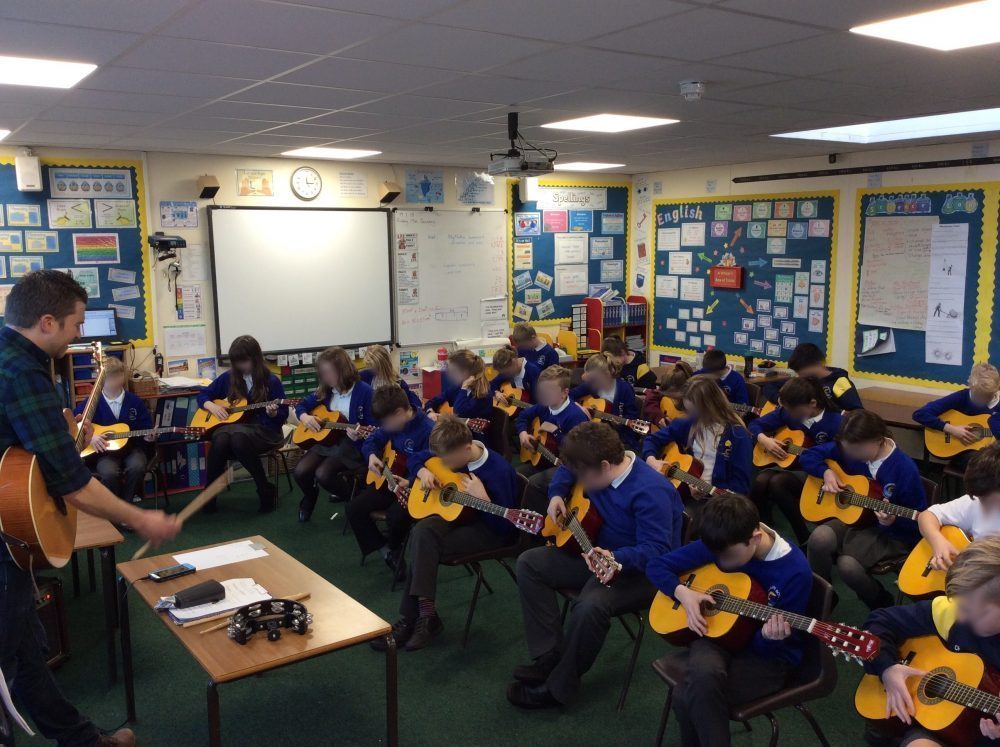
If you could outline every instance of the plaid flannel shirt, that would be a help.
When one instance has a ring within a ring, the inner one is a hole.
[[[80,457],[73,438],[69,434],[63,414],[63,404],[51,380],[49,357],[32,342],[11,327],[3,327],[0,331],[0,452],[11,446],[22,446],[38,458],[49,493],[55,496],[62,496],[81,490],[91,479],[91,473]]]

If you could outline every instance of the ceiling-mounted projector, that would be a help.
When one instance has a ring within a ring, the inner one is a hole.
[[[495,152],[490,154],[490,162],[487,168],[487,173],[492,176],[505,176],[524,177],[545,175],[553,172],[557,154],[555,150],[536,146],[526,141],[518,131],[518,112],[509,112],[507,118],[508,139],[510,140],[510,149],[504,152]]]

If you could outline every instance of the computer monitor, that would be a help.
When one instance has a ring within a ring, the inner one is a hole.
[[[115,309],[86,309],[85,316],[81,337],[83,341],[110,341],[116,339],[118,335]]]

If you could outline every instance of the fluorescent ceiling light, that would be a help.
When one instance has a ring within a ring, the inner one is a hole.
[[[967,48],[1000,42],[1000,0],[983,0],[850,28],[850,32],[946,51]]]
[[[95,64],[31,58],[0,56],[0,84],[31,86],[68,89],[74,86],[97,68]]]
[[[603,113],[601,114],[545,124],[541,127],[607,133],[616,133],[676,123],[680,120]]]
[[[346,160],[367,157],[377,155],[382,151],[325,147],[305,147],[284,152],[281,155],[307,158],[338,159]]]
[[[0,129],[0,140],[4,139],[11,134],[11,131],[6,129]]]
[[[593,171],[614,168],[623,168],[625,164],[606,163],[578,161],[576,162],[558,163],[554,166],[555,170],[580,171]]]
[[[1000,108],[987,109],[852,125],[776,134],[771,137],[777,137],[865,144],[912,139],[940,137],[1000,130]]]

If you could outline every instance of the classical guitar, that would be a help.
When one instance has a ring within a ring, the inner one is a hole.
[[[123,449],[129,439],[150,436],[158,436],[164,434],[173,434],[180,435],[187,439],[198,439],[204,437],[204,429],[193,427],[170,427],[130,430],[128,423],[117,423],[107,426],[95,426],[95,435],[103,437],[107,442],[107,452]],[[92,445],[88,444],[81,453],[81,457],[87,457],[97,453]]]
[[[818,523],[835,517],[849,526],[874,519],[873,512],[880,512],[916,521],[919,510],[883,501],[880,483],[860,475],[847,475],[834,460],[826,460],[827,467],[832,470],[846,487],[837,493],[828,492],[824,490],[822,477],[807,476],[800,498],[800,509],[802,516],[806,521]]]
[[[507,381],[500,386],[498,391],[495,393],[496,401],[494,406],[504,411],[510,416],[514,416],[519,409],[525,409],[531,406],[531,404],[522,388],[516,388]]]
[[[966,415],[955,410],[948,410],[940,415],[940,419],[948,424],[958,426],[966,426],[976,438],[971,444],[965,444],[957,438],[941,430],[931,429],[925,429],[924,434],[925,444],[929,453],[940,458],[949,458],[964,452],[972,450],[978,450],[995,443],[996,439],[988,424],[989,414],[973,415]]]
[[[255,403],[248,403],[246,399],[239,399],[231,402],[227,399],[215,399],[213,403],[227,410],[229,414],[226,419],[220,420],[203,408],[198,409],[192,419],[191,425],[209,431],[219,426],[236,423],[240,421],[247,413],[266,408],[270,405],[285,406],[296,406],[302,399],[278,399]]]
[[[660,408],[665,418],[668,421],[685,416],[679,404],[679,399],[668,395],[662,395],[659,401]],[[635,393],[643,397],[650,392],[660,392],[660,390],[652,388],[634,387]]]
[[[459,421],[467,425],[472,431],[480,434],[485,433],[489,426],[489,420],[482,418],[474,418],[454,416],[453,408],[449,403],[444,402],[435,410],[439,414],[448,414],[453,416]]]
[[[759,417],[767,414],[776,409],[776,405],[770,402],[766,402],[763,406],[759,407],[747,404],[733,403],[729,403],[729,407],[738,414],[742,416],[754,416]]]
[[[695,493],[711,497],[726,495],[736,495],[731,491],[715,487],[702,478],[704,468],[702,463],[691,455],[682,453],[676,444],[672,443],[667,445],[660,459],[666,463],[662,470],[663,474],[679,489],[684,493],[686,498],[693,498]]]
[[[366,484],[373,485],[377,488],[381,488],[386,484],[386,479],[385,475],[387,471],[392,474],[401,475],[405,473],[406,459],[406,455],[396,452],[392,446],[391,442],[387,442],[384,448],[382,457],[383,469],[378,472],[368,471],[366,477]]]
[[[621,571],[621,564],[599,553],[594,553],[592,538],[596,538],[603,521],[593,504],[586,496],[582,486],[577,483],[566,503],[567,513],[561,517],[562,523],[556,524],[549,516],[545,517],[540,536],[547,537],[557,547],[590,556],[594,564],[601,569],[598,579],[605,585],[610,585],[617,573]]]
[[[970,747],[983,739],[979,727],[980,718],[993,718],[1000,710],[1000,681],[996,672],[986,666],[979,656],[969,653],[957,653],[947,649],[937,634],[908,639],[899,645],[900,662],[926,672],[923,676],[909,678],[906,684],[914,705],[914,720],[925,729],[938,735],[944,743],[958,747]],[[855,694],[855,705],[859,714],[870,720],[885,720],[887,711],[886,694],[881,679],[874,675],[865,675]]]
[[[640,435],[647,435],[650,430],[650,423],[644,420],[636,419],[630,419],[611,413],[612,405],[607,400],[590,396],[586,396],[580,400],[579,404],[589,412],[595,422],[605,422],[626,427]]]
[[[707,564],[682,576],[680,580],[688,588],[710,595],[715,601],[712,606],[705,606],[702,611],[708,626],[706,637],[714,639],[726,649],[735,652],[743,650],[760,625],[776,614],[781,614],[793,629],[805,632],[818,638],[836,654],[840,654],[859,663],[872,660],[878,654],[880,643],[878,638],[870,633],[837,623],[831,623],[778,609],[767,604],[767,590],[745,573],[724,572],[714,564]],[[688,627],[686,613],[680,603],[662,592],[658,592],[649,611],[649,625],[673,645],[686,645],[699,636]]]
[[[327,406],[320,404],[308,413],[320,421],[320,431],[313,431],[300,422],[293,433],[292,438],[293,443],[303,448],[308,448],[317,444],[326,445],[336,440],[348,431],[356,429],[361,440],[365,439],[377,429],[373,426],[361,425],[347,422],[341,412],[328,410]]]
[[[471,510],[483,512],[502,517],[523,531],[532,534],[538,534],[542,527],[544,517],[535,511],[507,508],[472,495],[462,490],[463,478],[468,476],[452,471],[445,466],[439,457],[432,457],[424,465],[436,478],[441,488],[425,488],[417,478],[409,491],[408,510],[413,519],[421,519],[435,514],[450,522],[456,521],[468,515]]]
[[[13,446],[6,449],[0,459],[0,531],[18,541],[6,544],[17,566],[27,572],[47,567],[60,568],[68,563],[73,554],[77,525],[77,509],[61,499],[57,500],[49,495],[39,462],[36,456],[19,446]],[[97,371],[91,391],[82,412],[81,423],[87,422],[93,417],[105,380],[105,357],[101,343],[95,343],[93,355]],[[71,410],[63,410],[69,433],[74,439],[79,454],[86,446],[85,429],[77,423]]]
[[[916,599],[937,596],[944,593],[946,571],[935,570],[931,567],[932,549],[927,539],[922,539],[911,552],[899,572],[898,583],[899,588],[904,594]],[[941,529],[942,534],[954,547],[960,551],[970,544],[970,539],[960,528],[950,525],[943,525]]]
[[[555,439],[549,431],[543,430],[543,425],[539,418],[535,418],[532,423],[530,434],[533,440],[533,448],[529,449],[521,447],[520,452],[520,461],[537,466],[543,458],[554,466],[559,466],[561,463],[557,455],[558,448]]]
[[[753,454],[753,464],[758,467],[765,467],[771,465],[783,468],[791,467],[801,453],[813,444],[804,431],[792,429],[787,427],[781,427],[773,437],[785,449],[787,457],[780,459],[766,450],[758,442],[755,446]]]

